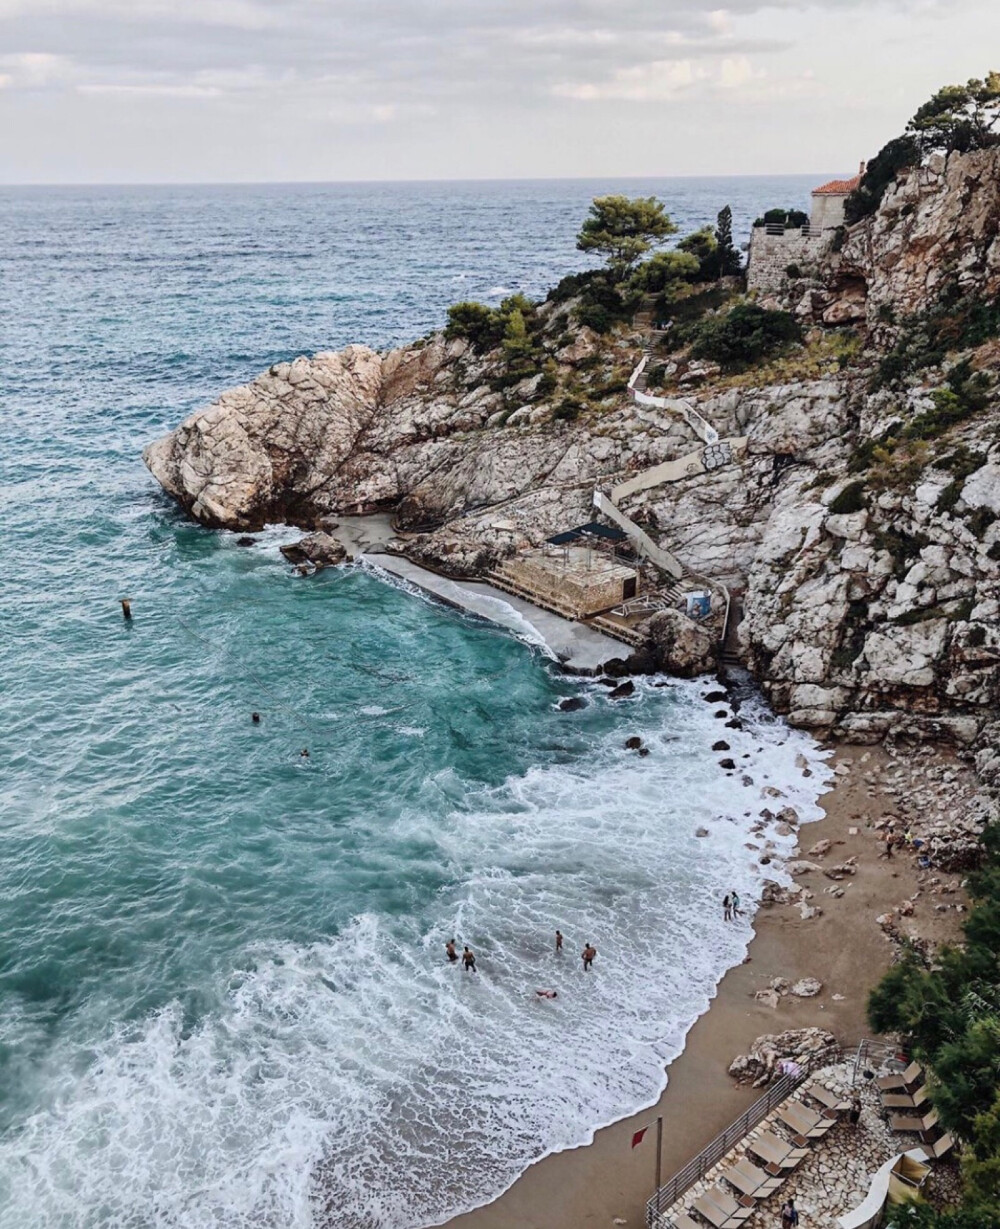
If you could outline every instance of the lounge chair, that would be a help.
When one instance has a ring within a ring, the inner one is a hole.
[[[931,1159],[939,1159],[953,1149],[954,1145],[954,1141],[950,1134],[945,1133],[932,1144],[922,1140],[922,1146],[925,1153]]]
[[[919,1082],[924,1074],[922,1066],[916,1062],[911,1062],[904,1071],[894,1073],[878,1078],[876,1082],[879,1089],[883,1091],[891,1091],[895,1089],[901,1089],[908,1090]]]
[[[928,1100],[928,1094],[925,1086],[921,1086],[911,1094],[883,1094],[881,1099],[883,1108],[888,1109],[917,1109]]]
[[[889,1124],[892,1130],[898,1132],[907,1132],[920,1133],[928,1131],[938,1123],[938,1115],[936,1110],[932,1109],[929,1113],[921,1117],[902,1115],[890,1115]]]
[[[767,1164],[786,1170],[794,1169],[810,1152],[809,1147],[794,1147],[789,1143],[770,1132],[766,1132],[747,1143],[747,1149]]]
[[[842,1098],[817,1082],[813,1082],[804,1090],[806,1095],[812,1098],[831,1112],[838,1113],[846,1111],[850,1108],[850,1101]]]
[[[793,1132],[806,1139],[818,1139],[824,1137],[835,1124],[837,1119],[822,1116],[811,1111],[802,1102],[792,1101],[779,1109],[777,1116],[781,1122],[790,1128]]]
[[[674,1217],[671,1223],[673,1229],[705,1229],[702,1225],[686,1213],[682,1212]]]
[[[694,1208],[717,1229],[735,1229],[754,1213],[755,1209],[754,1201],[750,1200],[751,1206],[740,1205],[729,1195],[717,1186],[712,1188],[694,1202]]]
[[[786,1181],[784,1175],[777,1176],[771,1175],[754,1165],[745,1155],[722,1174],[722,1178],[743,1194],[755,1199],[766,1199]]]

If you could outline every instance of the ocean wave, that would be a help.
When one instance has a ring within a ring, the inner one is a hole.
[[[444,814],[411,805],[381,834],[385,849],[427,848],[448,873],[449,887],[414,914],[363,913],[330,940],[306,945],[276,941],[249,945],[246,967],[227,972],[215,1008],[192,1026],[178,1001],[83,1048],[69,1042],[50,1056],[50,1102],[0,1142],[0,1225],[258,1229],[267,1226],[403,1229],[436,1222],[495,1197],[540,1155],[589,1141],[595,1128],[648,1104],[662,1088],[664,1065],[682,1049],[685,1032],[710,1001],[721,973],[743,958],[750,923],[724,924],[719,901],[733,887],[751,901],[763,878],[749,830],[774,787],[808,820],[817,816],[816,795],[827,775],[816,747],[754,705],[743,711],[744,730],[726,731],[740,773],[725,774],[709,749],[720,728],[697,683],[656,687],[650,679],[638,687],[649,757],[639,760],[607,737],[569,764],[541,766],[470,794]],[[452,936],[476,949],[479,971],[471,976],[444,961],[443,943]],[[599,948],[595,970],[584,975],[576,951],[588,940]],[[567,952],[557,959],[551,940],[557,926],[567,937]],[[70,1081],[56,1074],[78,1070],[87,1048],[92,1054],[81,1077]],[[599,687],[584,685],[594,705],[610,704]],[[791,850],[792,838],[771,835],[779,854]],[[795,761],[802,753],[814,771],[807,781]],[[556,1001],[538,1000],[538,987],[558,990]]]

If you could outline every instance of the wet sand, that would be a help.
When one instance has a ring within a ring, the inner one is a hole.
[[[823,914],[805,921],[794,904],[759,909],[747,962],[726,974],[710,1007],[689,1032],[684,1051],[668,1068],[668,1085],[656,1106],[597,1131],[591,1144],[549,1156],[533,1165],[508,1191],[492,1203],[446,1222],[449,1229],[584,1229],[617,1225],[644,1226],[644,1203],[653,1192],[655,1172],[655,1132],[651,1130],[639,1148],[630,1148],[632,1133],[664,1116],[662,1180],[684,1167],[709,1141],[757,1100],[759,1090],[739,1086],[727,1075],[728,1064],[760,1035],[809,1026],[827,1027],[845,1047],[869,1035],[865,1014],[867,996],[890,963],[893,948],[874,919],[918,890],[917,869],[912,856],[899,854],[887,862],[871,826],[885,814],[898,814],[898,806],[863,779],[875,769],[908,763],[903,757],[892,760],[882,748],[840,747],[832,763],[851,767],[821,800],[826,817],[801,829],[800,850],[807,850],[825,837],[836,845],[819,863],[827,867],[857,855],[858,874],[834,884],[821,872],[811,872],[797,881],[812,890]],[[776,978],[817,977],[824,985],[815,998],[782,997],[776,1009],[755,1001],[753,994]],[[921,904],[906,928],[937,941],[957,934],[958,914],[936,914],[929,904]],[[823,891],[832,886],[845,889],[839,900]],[[917,754],[925,762],[935,751],[924,747]]]

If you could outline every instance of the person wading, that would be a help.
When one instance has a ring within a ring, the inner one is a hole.
[[[734,918],[741,916],[740,903],[740,898],[734,890],[731,894],[731,907],[733,919]]]
[[[732,920],[732,910],[730,897],[728,894],[723,898],[724,920],[728,922]]]
[[[476,958],[472,950],[466,945],[463,950],[462,959],[465,971],[472,972],[476,972]]]
[[[455,941],[454,939],[450,939],[445,945],[447,957],[449,962],[456,962],[458,958]]]
[[[557,955],[561,955],[563,950],[563,934],[557,929],[555,933],[555,950]]]
[[[583,970],[586,972],[590,971],[593,961],[597,954],[597,950],[589,941],[582,952]]]

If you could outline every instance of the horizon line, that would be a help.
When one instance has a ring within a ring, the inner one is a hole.
[[[167,188],[220,187],[312,187],[398,185],[427,185],[507,183],[583,183],[597,180],[674,181],[707,180],[734,180],[818,177],[829,175],[830,171],[762,172],[735,174],[598,174],[571,176],[488,176],[433,178],[306,179],[270,180],[235,179],[231,180],[73,180],[65,181],[45,180],[0,182],[0,191],[11,188],[129,188],[146,187]]]

